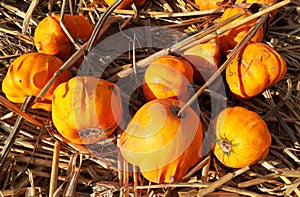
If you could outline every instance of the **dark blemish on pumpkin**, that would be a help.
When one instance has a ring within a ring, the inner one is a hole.
[[[19,81],[21,84],[23,82],[20,78]]]
[[[102,134],[103,132],[104,131],[100,128],[87,128],[89,129],[85,129],[78,131],[78,133],[79,137],[83,139],[95,138]]]
[[[23,58],[23,59],[19,64],[17,67],[17,70],[15,71],[18,71],[22,68],[24,61],[26,58]]]

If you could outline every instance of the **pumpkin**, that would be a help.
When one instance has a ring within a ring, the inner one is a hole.
[[[154,99],[171,98],[175,98],[184,101],[188,99],[191,92],[190,84],[193,83],[193,69],[189,62],[178,57],[167,55],[169,56],[164,56],[157,59],[150,63],[150,64],[146,70],[144,76],[144,82],[142,86],[144,95],[146,100],[149,101]]]
[[[53,14],[50,16],[46,17],[42,20],[40,22],[36,28],[34,35],[34,42],[35,46],[40,53],[44,53],[54,55],[58,57],[64,61],[68,60],[73,54],[76,50],[71,41],[65,33],[61,27],[59,22],[61,14]],[[90,37],[92,33],[93,29],[90,23],[86,19],[83,15],[75,15],[65,14],[64,17],[63,22],[66,28],[69,32],[72,37],[75,41],[86,42]],[[81,58],[76,64],[78,68],[82,60]]]
[[[222,4],[226,2],[223,0],[195,0],[195,4],[197,5],[200,10],[208,10],[213,9],[222,8]],[[231,1],[233,0],[229,0],[229,3],[233,2]],[[228,3],[227,0],[226,3]]]
[[[215,135],[216,140],[213,149],[213,153],[221,163],[228,167],[237,168],[241,168],[255,164],[258,161],[263,159],[267,156],[272,139],[270,133],[264,120],[255,112],[249,110],[243,107],[237,106],[235,107],[228,107],[221,111],[219,115],[214,119]]]
[[[198,163],[201,159],[201,147],[203,136],[201,121],[193,109],[189,107],[178,118],[177,114],[179,110],[184,103],[175,99],[156,99],[148,102],[141,107],[136,113],[121,136],[119,145],[122,156],[130,163],[138,166],[143,176],[148,180],[155,183],[170,183],[181,179],[189,169]]]
[[[132,3],[135,3],[136,6],[139,7],[143,6],[145,4],[146,0],[123,0],[123,2],[116,8],[121,9],[126,9],[130,8]],[[116,0],[105,0],[105,2],[109,5],[110,5]]]
[[[226,69],[226,80],[229,87],[232,93],[238,98],[243,99],[247,99],[255,96],[262,92],[265,89],[275,84],[281,80],[284,76],[287,70],[285,61],[279,53],[268,45],[264,43],[250,43],[243,48],[234,58],[229,64]]]
[[[9,101],[16,103],[23,103],[27,95],[28,96],[37,96],[47,83],[53,75],[63,64],[61,60],[55,56],[34,52],[32,53],[24,54],[15,59],[10,66],[2,83],[2,89],[6,96]],[[63,71],[55,81],[47,93],[42,101],[39,101],[33,104],[32,108],[35,109],[39,108],[47,111],[51,111],[51,105],[52,95],[55,88],[61,83],[67,81],[71,77],[71,73],[68,71]]]
[[[193,67],[194,71],[194,80],[202,82],[206,81],[210,78],[212,74],[216,72],[220,63],[220,42],[218,37],[207,42],[199,44],[183,52],[182,57],[183,58],[189,62]]]
[[[78,144],[92,144],[104,139],[108,136],[112,134],[119,124],[122,117],[122,106],[119,86],[104,80],[89,76],[77,76],[64,83],[60,84],[55,90],[53,94],[52,117],[54,125],[60,134],[71,142]]]
[[[248,4],[255,3],[269,5],[273,5],[277,3],[277,0],[236,0],[235,4],[248,3]],[[276,14],[277,12],[277,10],[275,10],[271,12],[270,15],[271,18],[270,19],[272,20]]]
[[[227,54],[228,50],[232,50],[238,43],[242,41],[242,39],[246,36],[249,31],[254,25],[258,19],[254,19],[237,27],[231,29],[227,31],[221,36],[220,35],[221,50],[221,54],[223,55]],[[230,8],[226,8],[223,13],[220,19],[220,22],[226,19],[239,13],[244,11],[245,8],[237,7],[234,7]],[[263,38],[263,26],[261,26],[255,34],[250,40],[249,42],[261,42]],[[226,25],[226,26],[231,25],[253,14],[252,13],[251,11],[247,10],[247,12],[243,15],[235,20]]]

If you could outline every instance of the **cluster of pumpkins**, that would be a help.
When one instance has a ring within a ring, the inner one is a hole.
[[[191,168],[201,161],[201,153],[203,137],[202,124],[199,117],[191,107],[187,107],[182,113],[178,113],[182,107],[191,95],[190,85],[196,80],[200,81],[211,75],[217,70],[220,63],[220,56],[225,54],[236,46],[254,24],[254,20],[226,32],[222,35],[206,43],[200,44],[184,52],[180,57],[170,55],[161,57],[153,61],[147,68],[144,75],[144,82],[142,87],[146,102],[134,115],[121,136],[119,144],[121,154],[129,162],[139,167],[144,177],[150,181],[157,183],[165,182],[169,183],[180,180]],[[122,121],[123,110],[120,89],[116,84],[100,79],[89,76],[80,76],[72,77],[71,72],[67,70],[62,72],[53,84],[44,99],[35,103],[31,108],[38,108],[52,112],[52,120],[59,133],[69,141],[80,144],[92,144],[104,139],[113,133]],[[61,28],[59,24],[60,14],[54,14],[43,19],[35,30],[34,43],[38,51],[22,55],[13,61],[2,84],[3,91],[9,100],[16,103],[22,103],[27,95],[37,96],[52,76],[75,51],[73,44]],[[226,108],[213,119],[214,137],[211,147],[217,158],[226,166],[236,168],[252,165],[267,156],[271,141],[271,137],[266,124],[258,114],[243,107],[236,106]],[[259,94],[265,89],[273,85],[283,78],[286,72],[286,64],[282,57],[272,48],[261,42],[263,37],[263,26],[231,62],[226,69],[226,81],[233,95],[239,99],[249,99]],[[93,28],[83,15],[74,16],[65,15],[64,24],[73,38],[85,42],[89,39]],[[245,9],[237,6],[226,9],[219,20],[223,20]],[[239,20],[252,14],[247,11]]]

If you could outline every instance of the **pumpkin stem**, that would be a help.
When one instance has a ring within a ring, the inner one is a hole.
[[[219,145],[222,151],[227,154],[228,153],[230,153],[232,149],[232,145],[231,142],[230,142],[226,139],[221,139],[219,143]]]
[[[182,119],[186,117],[186,113],[184,112],[182,112],[179,116],[178,113],[179,112],[181,108],[177,106],[171,106],[170,109],[171,111],[176,117],[181,118],[182,118]]]

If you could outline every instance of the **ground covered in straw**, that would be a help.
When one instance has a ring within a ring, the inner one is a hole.
[[[234,98],[228,93],[226,98],[228,106],[240,105],[256,112],[266,121],[271,132],[273,141],[268,155],[265,160],[254,165],[242,173],[224,166],[210,153],[206,155],[201,163],[197,166],[181,181],[171,184],[156,184],[150,183],[141,176],[136,168],[123,161],[117,149],[117,138],[119,134],[119,130],[107,139],[96,144],[88,146],[82,146],[74,144],[68,142],[59,135],[52,123],[50,113],[40,110],[30,110],[26,113],[43,125],[35,124],[27,120],[23,123],[11,149],[0,172],[0,196],[60,196],[181,196],[201,196],[204,192],[208,196],[300,196],[299,146],[300,124],[300,2],[295,1],[278,9],[275,19],[271,22],[265,22],[266,31],[263,42],[267,43],[276,49],[286,60],[288,69],[284,79],[270,88],[272,99],[267,99],[262,95],[246,101],[240,101]],[[134,50],[137,44],[118,43],[118,46],[128,48],[130,52],[119,55],[104,72],[102,77],[114,82],[119,77],[123,80],[121,89],[126,90],[126,86],[130,86],[142,78],[144,67],[137,66],[132,69],[128,69],[132,63],[142,60],[159,51],[166,46],[170,46],[179,39],[184,39],[183,32],[186,36],[197,31],[204,31],[215,24],[218,17],[222,14],[223,10],[205,11],[199,12],[193,2],[188,0],[161,0],[153,1],[149,0],[137,15],[131,10],[119,10],[112,13],[104,29],[103,38],[117,32],[124,31],[130,27],[141,27],[149,25],[168,28],[173,30],[168,37],[159,35],[159,30],[155,38],[155,42],[161,44],[161,48],[157,47],[148,47]],[[0,85],[10,65],[15,58],[25,53],[36,51],[33,42],[34,31],[38,23],[51,12],[61,12],[63,2],[54,0],[47,1],[43,0],[1,0],[0,5]],[[83,13],[94,26],[108,6],[102,1],[82,0],[78,1],[71,0],[67,1],[66,12],[74,14]],[[0,101],[0,145],[2,149],[16,122],[20,106],[16,104],[11,105],[3,100]],[[208,127],[211,115],[209,91],[205,91],[198,97],[204,128]],[[128,101],[129,110],[132,115],[145,101],[139,88],[130,96],[126,92],[122,95],[124,100]],[[138,41],[143,42],[143,35],[137,33],[136,37],[130,35]],[[199,83],[194,86],[196,90],[204,84]],[[253,5],[251,9],[258,10],[259,5]],[[96,62],[102,60],[96,56],[92,61]],[[71,68],[75,76],[77,69]],[[34,7],[33,11],[29,9],[30,5]],[[103,72],[97,69],[92,72]],[[6,97],[1,90],[0,95]],[[223,57],[223,63],[227,57]]]

